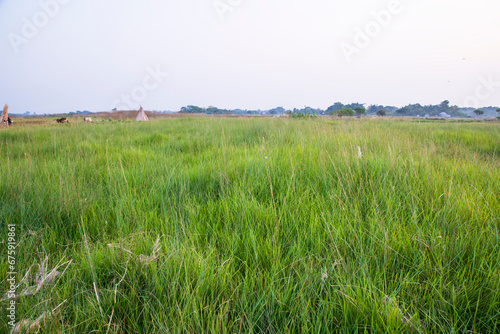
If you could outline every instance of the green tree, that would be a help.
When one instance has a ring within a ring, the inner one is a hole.
[[[336,102],[335,104],[327,108],[326,113],[327,114],[333,114],[338,111],[344,108],[344,104],[340,102]]]
[[[309,107],[305,107],[304,110],[304,115],[305,113],[306,117],[310,117],[313,118],[317,117],[317,113],[316,112],[313,108]]]
[[[498,114],[499,112],[500,114],[500,108],[499,108],[496,110]]]
[[[359,103],[352,103],[350,104],[344,105],[344,108],[349,108],[354,110],[359,107],[363,107],[363,104]]]
[[[367,111],[367,113],[376,114],[377,111],[384,108],[384,106],[382,105],[369,105]]]
[[[377,115],[380,116],[385,116],[387,115],[387,111],[383,109],[381,109],[377,111]]]
[[[300,110],[296,108],[291,112],[290,117],[295,118],[316,118],[317,116],[315,110],[309,107],[305,107],[305,108]]]
[[[366,113],[366,109],[363,107],[358,107],[354,109],[354,110],[356,114],[356,115],[360,116],[365,114]]]
[[[349,108],[344,108],[342,109],[337,111],[337,115],[341,117],[344,116],[353,116],[355,111]]]
[[[182,113],[204,113],[205,111],[206,110],[202,108],[197,106],[189,105],[186,107],[182,107],[181,110]]]
[[[268,114],[275,115],[277,115],[285,113],[287,111],[282,107],[276,107],[278,108],[270,109],[268,112]]]
[[[446,101],[441,102],[439,106],[441,110],[442,111],[446,112],[450,107],[450,102],[448,100],[444,100]]]
[[[483,113],[485,112],[479,109],[477,109],[473,112],[478,116],[485,114]]]
[[[212,114],[214,114],[219,113],[219,109],[217,107],[213,106],[208,106],[210,107],[206,108],[206,112]]]

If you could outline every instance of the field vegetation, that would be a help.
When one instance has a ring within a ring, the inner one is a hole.
[[[386,119],[240,118],[183,117],[141,123],[118,121],[96,123],[21,125],[0,131],[0,241],[8,238],[7,225],[16,225],[16,269],[19,282],[16,319],[29,325],[37,318],[41,333],[303,333],[500,333],[500,123],[417,122]],[[10,287],[3,274],[8,273],[7,248],[3,248],[0,263],[0,298]],[[1,302],[0,332],[8,333],[7,302]]]

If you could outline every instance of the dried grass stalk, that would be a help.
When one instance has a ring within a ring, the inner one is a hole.
[[[15,327],[14,326],[10,332],[10,334],[27,333],[37,332],[40,328],[40,324],[45,318],[50,317],[53,315],[49,312],[45,312],[35,320],[23,320],[17,323]]]
[[[39,264],[39,269],[35,275],[34,280],[36,284],[29,286],[28,284],[29,278],[29,274],[31,271],[33,266],[30,267],[23,278],[19,283],[19,285],[23,284],[28,285],[22,291],[13,298],[9,298],[7,292],[4,296],[0,301],[3,302],[7,300],[18,299],[25,296],[30,296],[35,294],[43,288],[43,287],[54,283],[56,279],[62,275],[62,272],[58,271],[59,268],[65,266],[64,272],[72,261],[57,264],[53,269],[49,270],[47,268],[48,256]]]
[[[153,262],[158,258],[158,254],[161,248],[160,243],[160,236],[158,236],[155,243],[153,247],[152,253],[150,255],[146,255],[142,254],[138,256],[136,255],[132,252],[124,248],[119,245],[113,244],[108,244],[107,246],[111,248],[117,248],[125,252],[131,256],[134,257],[138,258],[139,262],[144,265],[147,265]]]

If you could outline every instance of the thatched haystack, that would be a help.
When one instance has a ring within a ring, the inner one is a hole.
[[[142,106],[141,107],[135,120],[138,121],[149,121],[149,119],[143,109]]]

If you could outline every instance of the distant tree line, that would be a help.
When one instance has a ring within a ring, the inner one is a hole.
[[[455,105],[450,105],[450,101],[446,100],[437,105],[426,105],[422,106],[421,104],[410,104],[395,111],[398,116],[423,116],[427,115],[432,116],[438,116],[443,113],[447,114],[454,117],[467,117],[467,114],[461,110],[461,108]]]
[[[365,108],[364,104],[356,102],[356,103],[345,104],[337,102],[325,109],[318,108],[314,108],[307,106],[303,108],[295,108],[289,111],[283,107],[278,107],[267,110],[222,109],[212,106],[205,108],[191,105],[181,108],[181,113],[202,114],[225,114],[248,115],[281,115],[285,114],[293,116],[294,115],[313,116],[327,115],[343,117],[344,116],[360,116],[367,115],[390,116],[410,116],[414,117],[419,116],[423,117],[428,116],[439,116],[445,113],[450,116],[455,117],[467,117],[485,114],[490,115],[500,109],[496,107],[488,107],[479,109],[469,108],[461,108],[455,105],[450,105],[450,101],[446,100],[439,104],[433,105],[410,104],[401,108],[394,106],[388,106],[373,104]]]
[[[249,110],[233,109],[235,110],[222,109],[212,106],[205,108],[197,106],[189,105],[185,107],[182,107],[180,111],[181,113],[198,114],[260,114],[260,109],[259,111],[255,110]]]

